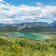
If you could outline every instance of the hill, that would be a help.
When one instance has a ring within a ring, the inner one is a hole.
[[[19,32],[17,31],[24,32],[56,32],[56,22],[51,23],[51,24],[44,22],[25,22],[27,23],[15,24],[0,24],[0,32],[17,32],[15,31]]]

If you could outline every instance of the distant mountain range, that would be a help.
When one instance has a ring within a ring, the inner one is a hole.
[[[56,28],[56,21],[48,25],[50,28]]]
[[[6,32],[7,31],[11,32],[18,31],[23,31],[23,32],[25,31],[28,32],[26,31],[37,32],[46,32],[44,31],[49,32],[47,31],[51,32],[54,31],[52,32],[56,32],[56,21],[52,23],[42,22],[29,22],[18,24],[4,24],[0,23],[0,31],[4,32],[2,31]],[[20,29],[21,30],[19,30],[19,29]]]
[[[29,22],[18,24],[6,24],[0,23],[0,27],[3,26],[14,26],[20,28],[28,26],[33,26],[31,27],[40,26],[47,26],[51,28],[56,28],[56,21],[51,23],[43,22]]]

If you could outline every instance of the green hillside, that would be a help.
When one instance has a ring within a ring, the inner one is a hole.
[[[24,28],[20,28],[13,26],[0,26],[0,32],[20,32],[18,31],[23,32],[56,32],[56,28],[50,28],[46,26],[41,26],[29,27],[29,26]]]
[[[44,26],[39,26],[35,27],[26,27],[19,30],[21,32],[56,32],[56,28],[54,29],[55,28],[51,28]]]
[[[5,36],[1,36],[0,39],[0,56],[56,56],[56,42],[54,40],[54,42],[50,40],[37,40],[25,38],[19,37],[14,37],[16,38],[12,37],[10,38]],[[51,41],[51,42],[50,43],[50,41]]]

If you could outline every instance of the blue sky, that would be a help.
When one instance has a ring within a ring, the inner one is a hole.
[[[10,24],[15,23],[29,22],[40,22],[38,21],[44,22],[53,23],[51,22],[56,21],[56,0],[0,0],[0,23],[12,23]]]
[[[22,4],[31,5],[35,5],[36,2],[38,2],[48,5],[56,5],[56,0],[3,0],[12,5],[13,5],[17,6]]]

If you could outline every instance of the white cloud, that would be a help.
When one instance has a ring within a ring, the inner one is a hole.
[[[2,0],[0,0],[0,1],[4,1]]]
[[[0,2],[3,2],[3,0],[0,0]]]
[[[41,21],[43,17],[44,19],[45,17],[44,22],[46,18],[50,20],[53,19],[51,20],[56,20],[56,6],[54,6],[48,5],[50,6],[47,5],[41,6],[43,4],[39,3],[38,4],[37,6],[32,6],[24,5],[24,4],[16,7],[8,4],[5,5],[5,4],[0,3],[0,22],[6,22],[4,23],[10,22],[8,23],[12,22],[11,23],[17,22],[21,20],[22,21]],[[39,4],[40,6],[38,6]],[[41,18],[41,19],[40,20],[40,18]],[[48,20],[48,22],[49,22],[49,21]]]

